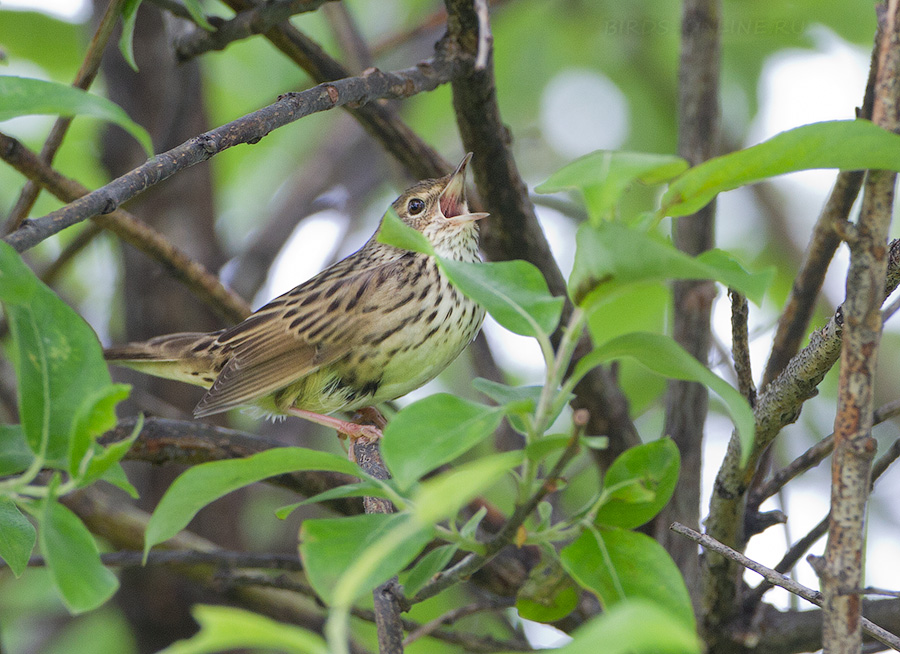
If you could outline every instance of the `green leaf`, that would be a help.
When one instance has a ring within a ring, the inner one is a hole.
[[[670,438],[662,439],[630,448],[614,460],[604,477],[604,488],[621,487],[621,491],[613,491],[598,512],[596,520],[598,524],[632,529],[648,522],[667,504],[672,495],[678,478],[680,459],[679,449]],[[646,491],[642,497],[635,497],[630,491],[635,488],[640,488]]]
[[[710,202],[718,193],[782,174],[801,170],[831,168],[846,170],[881,169],[900,172],[900,136],[887,131],[866,120],[851,120],[814,123],[783,132],[764,142],[749,148],[711,159],[691,169],[673,182],[662,198],[660,214],[670,216],[685,216],[695,212]]]
[[[518,260],[487,263],[469,263],[440,258],[440,265],[452,282],[467,296],[485,308],[496,321],[508,330],[521,335],[532,337],[553,332],[560,320],[564,299],[550,294],[546,281],[537,268],[528,262]]]
[[[325,602],[337,606],[349,606],[356,599],[396,574],[412,561],[432,538],[433,529],[424,527],[407,513],[391,514],[367,514],[335,519],[308,519],[303,522],[300,531],[300,555],[310,583]]]
[[[0,76],[0,121],[24,115],[44,114],[64,116],[89,115],[117,124],[132,135],[143,147],[148,156],[153,156],[153,145],[150,137],[145,129],[130,119],[123,109],[107,99],[68,85],[36,79],[11,76]]]
[[[133,47],[133,35],[136,22],[138,8],[141,4],[141,0],[125,0],[121,8],[122,22],[122,32],[119,41],[119,49],[124,58],[134,72],[138,72],[138,67],[134,58]]]
[[[34,459],[34,455],[28,445],[21,425],[0,425],[0,476],[6,476],[16,474],[27,469]]]
[[[215,31],[215,29],[209,22],[204,14],[199,0],[184,0],[183,3],[193,20],[202,28],[208,31]]]
[[[210,462],[192,467],[176,479],[162,498],[148,523],[145,536],[145,556],[152,546],[172,537],[185,527],[199,510],[213,501],[241,487],[277,475],[304,470],[326,470],[359,476],[363,474],[355,464],[338,455],[297,447],[286,447],[267,450],[245,458]]]
[[[17,579],[25,570],[36,541],[36,530],[29,520],[21,513],[16,505],[9,497],[0,496],[0,556],[8,565]]]
[[[448,544],[437,547],[423,556],[407,574],[402,578],[405,597],[413,597],[420,589],[448,565],[459,548],[454,544]]]
[[[94,443],[96,438],[115,426],[117,420],[115,410],[116,405],[121,401],[127,398],[130,392],[130,386],[122,384],[114,384],[102,388],[86,396],[74,417],[69,438],[69,473],[74,478],[79,478],[81,462],[88,453]],[[137,437],[138,429],[132,439]]]
[[[131,434],[126,438],[104,447],[94,444],[94,452],[91,457],[84,475],[80,482],[80,486],[85,486],[101,478],[115,484],[136,496],[136,491],[128,482],[121,467],[117,465],[127,453],[140,434],[143,426],[143,416],[139,415]],[[118,467],[118,471],[113,470]],[[116,473],[121,472],[121,476]]]
[[[613,606],[578,629],[573,635],[573,641],[555,651],[559,654],[598,654],[598,642],[603,644],[603,654],[701,654],[703,647],[693,629],[687,627],[677,618],[653,603],[641,600],[630,600]]]
[[[430,242],[422,233],[407,225],[399,217],[391,207],[384,216],[376,237],[379,242],[394,246],[402,249],[434,256],[434,250]]]
[[[746,462],[750,452],[755,434],[755,417],[745,398],[735,389],[712,372],[670,338],[662,335],[645,333],[631,333],[614,339],[593,350],[576,364],[571,380],[579,380],[591,369],[605,362],[625,357],[633,358],[651,370],[668,378],[699,382],[713,390],[724,402],[739,432],[742,450],[742,462]]]
[[[528,432],[533,412],[538,404],[543,388],[539,386],[525,386],[515,387],[482,378],[476,378],[472,383],[474,388],[492,399],[503,407],[507,418],[514,429],[523,434]],[[555,414],[548,416],[548,424],[552,424],[565,407],[567,403],[558,402],[554,405],[559,409]]]
[[[558,560],[554,557],[545,556],[540,564],[532,569],[516,596],[516,608],[522,618],[538,622],[548,623],[562,619],[577,607],[579,600],[578,589],[570,576],[566,574]]]
[[[695,621],[689,595],[678,568],[661,545],[645,534],[614,528],[600,531],[587,529],[573,542],[560,552],[563,567],[581,586],[595,594],[607,610],[626,600],[643,599],[652,601],[687,628],[695,629]]]
[[[390,498],[383,486],[373,481],[366,480],[359,483],[345,484],[330,489],[302,501],[281,507],[274,512],[279,519],[285,519],[296,509],[309,504],[324,502],[330,500],[351,497],[371,497]]]
[[[513,467],[521,462],[521,453],[513,451],[484,457],[458,466],[451,470],[422,483],[413,498],[413,515],[425,525],[433,524],[454,515],[472,499],[494,484]]]
[[[381,444],[381,454],[396,483],[401,490],[407,490],[424,474],[456,458],[480,442],[495,431],[504,416],[502,408],[473,403],[448,394],[436,394],[418,401],[406,407],[393,417],[386,426]]]
[[[546,281],[536,267],[526,261],[510,261],[490,263],[473,263],[457,261],[436,256],[431,245],[423,234],[403,223],[390,209],[384,216],[377,237],[378,241],[401,248],[434,256],[451,282],[467,296],[481,305],[502,325],[511,331],[525,336],[534,336],[541,332],[548,334],[555,330],[561,314],[563,299],[550,296]]]
[[[670,180],[687,170],[689,163],[677,156],[644,153],[600,150],[576,159],[556,172],[546,181],[534,189],[539,193],[552,193],[569,189],[577,189],[582,193],[593,222],[609,216],[625,191],[635,182],[650,185],[659,184]]]
[[[300,654],[328,654],[326,643],[320,636],[307,630],[280,622],[258,614],[234,607],[197,605],[190,611],[201,628],[192,638],[177,641],[157,654],[210,654],[227,650],[261,649]]]
[[[68,509],[52,499],[46,499],[40,522],[39,537],[40,547],[55,583],[67,608],[73,613],[81,613],[98,607],[111,597],[118,587],[118,582],[114,574],[102,565],[96,543],[93,537],[78,517]]]
[[[599,225],[583,225],[578,229],[575,262],[569,281],[569,291],[574,301],[589,310],[599,301],[611,295],[626,284],[674,279],[712,279],[741,291],[752,301],[759,305],[775,271],[770,269],[760,273],[749,273],[742,268],[726,253],[710,253],[694,258],[680,251],[670,242],[626,227],[617,223],[603,223]]]
[[[86,396],[102,393],[112,385],[99,343],[91,327],[34,275],[14,250],[7,243],[0,242],[0,296],[13,339],[12,352],[19,385],[19,408],[23,429],[29,446],[35,454],[46,456],[51,464],[68,469],[69,438],[74,417],[79,411]]]

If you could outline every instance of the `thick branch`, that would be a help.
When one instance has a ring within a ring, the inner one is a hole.
[[[882,329],[881,306],[883,302],[888,259],[886,244],[892,215],[896,174],[888,171],[868,171],[860,215],[849,243],[851,258],[846,284],[844,344],[842,351],[832,470],[831,517],[821,576],[824,599],[823,641],[825,653],[857,651],[861,645],[859,589],[863,584],[865,514],[869,491],[870,466],[877,446],[871,434],[876,364]],[[878,72],[876,77],[873,122],[895,133],[900,133],[900,0],[889,0],[878,49]]]
[[[461,137],[466,150],[474,152],[471,167],[486,211],[491,214],[483,229],[482,247],[491,260],[525,259],[537,266],[546,279],[551,293],[567,299],[560,325],[566,324],[572,307],[568,299],[565,281],[554,259],[512,155],[510,134],[502,120],[497,101],[489,34],[482,35],[483,28],[471,0],[449,0],[447,4],[449,16],[446,48],[465,52],[466,73],[454,77],[452,82],[454,107]],[[576,398],[572,406],[587,409],[592,420],[587,429],[591,434],[609,434],[611,449],[600,454],[610,458],[641,441],[628,413],[628,403],[609,371],[597,368],[575,388]],[[592,348],[586,335],[579,344],[576,359]],[[475,64],[480,48],[488,52],[484,68],[478,68]],[[557,345],[563,332],[559,329],[552,337]]]
[[[699,164],[718,154],[719,112],[720,28],[721,0],[683,0],[678,89],[678,153],[692,165]],[[667,527],[672,522],[678,520],[699,529],[700,513],[700,474],[690,474],[702,468],[702,449],[704,426],[708,409],[708,390],[703,384],[672,379],[667,385],[664,434],[671,437],[679,448],[683,470],[692,472],[680,475],[672,499],[655,519],[655,536],[673,557],[686,580],[696,611],[699,607],[699,562],[695,547],[681,539],[673,538]],[[713,281],[680,280],[673,283],[673,337],[684,349],[706,366],[711,343],[710,314],[716,291]],[[716,203],[712,202],[695,214],[677,219],[673,226],[673,241],[679,249],[693,256],[713,248]]]
[[[94,223],[114,233],[122,239],[164,266],[174,278],[180,281],[198,297],[226,319],[237,323],[249,314],[249,307],[239,296],[224,287],[217,277],[172,244],[161,234],[125,210],[117,209],[105,215],[93,217]],[[17,140],[0,132],[0,157],[22,174],[40,185],[64,202],[72,202],[89,194],[89,190],[76,181],[62,175],[41,160]],[[29,228],[33,221],[27,221],[11,238]]]
[[[302,92],[285,94],[273,104],[196,137],[152,159],[121,177],[50,214],[23,224],[20,229],[5,238],[8,243],[21,252],[65,228],[96,215],[109,213],[123,203],[181,170],[206,160],[228,148],[245,143],[255,143],[276,129],[308,115],[352,103],[363,103],[378,99],[408,97],[417,93],[431,90],[448,81],[456,62],[445,57],[438,56],[412,68],[389,73],[371,69],[359,77],[351,77],[320,85]]]

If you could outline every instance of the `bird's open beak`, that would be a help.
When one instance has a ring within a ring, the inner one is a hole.
[[[455,224],[469,223],[486,217],[490,214],[481,212],[469,213],[467,205],[465,175],[466,167],[472,156],[471,152],[466,154],[450,178],[439,198],[440,211],[448,221]]]

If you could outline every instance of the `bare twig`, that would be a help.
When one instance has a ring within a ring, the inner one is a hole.
[[[515,605],[515,600],[511,598],[503,598],[501,599],[474,603],[453,609],[422,625],[415,630],[410,632],[403,644],[407,646],[421,638],[431,635],[442,626],[449,625],[465,617],[478,613],[508,608]]]
[[[705,534],[701,534],[696,531],[676,522],[671,525],[672,531],[686,537],[704,547],[708,552],[712,551],[734,562],[763,576],[767,581],[784,589],[820,607],[823,605],[823,594],[806,587],[779,573],[756,562],[737,551],[719,542]],[[870,636],[896,650],[900,651],[900,638],[883,629],[866,618],[860,618],[862,627]]]
[[[833,433],[811,447],[789,464],[778,471],[752,494],[748,500],[748,505],[757,507],[784,487],[791,479],[816,466],[833,452],[834,437]],[[873,426],[877,425],[900,414],[900,400],[894,400],[876,409],[873,416]]]
[[[749,309],[747,297],[732,288],[728,292],[732,302],[732,356],[738,383],[738,389],[752,407],[756,404],[756,390],[753,380],[749,348],[748,319]]]
[[[94,222],[107,229],[163,265],[175,278],[185,284],[194,294],[227,319],[238,322],[249,314],[249,307],[239,296],[224,287],[218,279],[203,266],[183,253],[158,232],[124,210],[116,209],[105,216],[94,216]],[[61,200],[70,202],[89,196],[89,191],[75,180],[65,177],[44,163],[33,153],[15,139],[0,132],[0,157],[24,175],[40,184]],[[29,228],[37,221],[27,221],[13,234],[5,239],[14,244],[18,235],[31,233]],[[50,225],[51,231],[56,226]]]
[[[233,18],[217,25],[215,31],[210,32],[198,27],[189,33],[175,40],[174,45],[176,56],[182,62],[209,51],[223,50],[230,44],[257,34],[265,33],[296,14],[313,11],[329,0],[277,0],[263,4],[258,7],[241,11]]]
[[[104,186],[43,217],[29,221],[4,239],[21,252],[63,229],[90,217],[111,212],[124,202],[181,170],[206,160],[224,150],[239,144],[257,142],[273,130],[306,116],[350,103],[365,103],[376,99],[405,97],[433,89],[449,80],[456,64],[453,59],[439,55],[414,67],[399,71],[387,73],[371,69],[361,76],[342,79],[317,86],[302,92],[283,95],[273,104],[196,137],[166,152],[154,157],[144,164]]]
[[[188,550],[153,550],[148,553],[145,561],[143,552],[129,550],[101,553],[101,561],[105,566],[118,567],[164,566],[173,565],[204,565],[235,568],[273,569],[277,570],[302,571],[299,557],[280,554],[261,554],[221,550],[209,551]],[[28,567],[44,567],[46,563],[44,556],[32,556],[28,562]],[[0,568],[7,566],[5,561],[0,560]]]
[[[119,16],[124,0],[111,0],[99,23],[80,68],[72,84],[73,87],[85,90],[89,88],[97,74],[106,45]],[[16,230],[29,213],[41,189],[39,184],[29,179],[23,188],[15,205],[11,211],[6,226],[5,233],[11,233]],[[74,118],[70,116],[57,118],[41,150],[40,160],[49,165],[53,160],[73,119]]]

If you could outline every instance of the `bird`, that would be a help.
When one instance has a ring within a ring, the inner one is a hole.
[[[382,435],[379,427],[342,420],[329,414],[360,410],[401,397],[430,381],[449,365],[477,335],[484,318],[484,309],[453,286],[432,255],[403,250],[376,240],[384,218],[375,234],[357,251],[284,294],[276,298],[234,326],[209,333],[177,333],[104,349],[107,361],[156,376],[194,384],[208,389],[193,411],[196,419],[241,407],[264,417],[296,416],[332,428],[355,439],[377,439]],[[424,234],[438,256],[466,262],[479,262],[478,222],[489,214],[469,211],[466,195],[466,169],[473,153],[466,154],[453,173],[440,178],[422,180],[404,191],[392,204],[393,211],[407,225]]]

